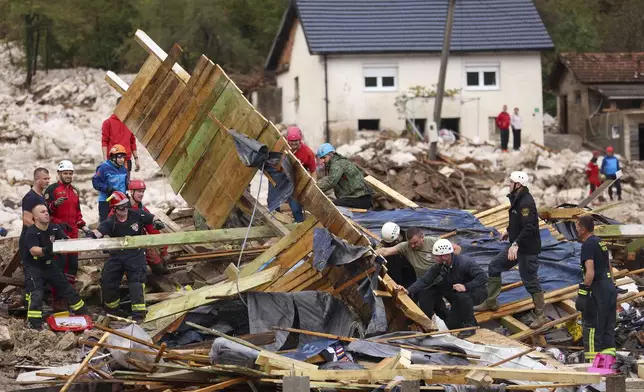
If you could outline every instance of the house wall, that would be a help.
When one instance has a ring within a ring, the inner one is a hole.
[[[510,110],[517,105],[523,118],[523,142],[535,141],[543,144],[541,62],[539,52],[516,52],[512,53],[454,54],[450,56],[446,80],[446,89],[462,89],[458,95],[443,101],[442,118],[458,118],[461,134],[469,138],[483,141],[495,138],[490,119],[496,117],[506,103]],[[359,119],[380,119],[380,128],[401,131],[405,126],[404,117],[399,114],[394,105],[397,96],[411,87],[419,85],[431,87],[437,83],[440,62],[439,55],[390,54],[386,55],[336,55],[328,57],[329,123],[332,143],[346,142],[355,136]],[[324,57],[309,54],[305,36],[300,25],[296,24],[289,70],[277,75],[277,84],[282,90],[282,119],[285,124],[296,123],[302,128],[308,143],[315,147],[325,141]],[[498,90],[474,91],[466,90],[465,71],[467,65],[498,65],[500,86]],[[397,66],[397,89],[393,91],[364,91],[364,65]],[[432,120],[434,99],[417,100],[408,105],[411,117]],[[300,95],[299,108],[295,108],[294,77],[299,77]]]
[[[638,127],[636,121],[640,118],[641,114],[637,114],[637,111],[619,111],[615,112],[604,112],[597,115],[588,121],[588,125],[585,131],[584,140],[589,142],[593,145],[603,149],[612,145],[616,153],[624,157],[630,158],[630,146],[631,130]],[[613,127],[617,128],[614,136],[613,132]]]
[[[557,115],[560,120],[566,115],[567,119],[567,129],[562,129],[563,132],[578,134],[583,135],[586,128],[586,120],[591,112],[596,110],[597,96],[591,97],[592,105],[589,102],[589,92],[586,86],[578,82],[572,73],[567,69],[561,80],[558,90],[558,110]],[[563,99],[566,101],[567,113],[562,113],[564,106],[562,103]],[[560,127],[565,128],[561,121],[559,121]]]

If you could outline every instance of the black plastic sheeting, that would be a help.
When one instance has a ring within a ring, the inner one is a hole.
[[[377,264],[375,273],[371,275],[369,279],[365,279],[358,288],[358,292],[362,295],[363,300],[369,305],[372,310],[372,316],[365,332],[365,336],[370,336],[383,333],[387,330],[388,324],[387,322],[386,311],[382,297],[375,297],[374,290],[378,289],[379,282],[378,277],[380,276],[381,264]]]
[[[486,228],[470,213],[460,210],[435,210],[424,208],[384,211],[369,211],[362,213],[353,213],[351,218],[364,227],[376,233],[380,233],[381,226],[388,221],[393,221],[405,229],[415,226],[421,228],[428,234],[437,236],[454,231],[458,233],[449,239],[463,248],[463,254],[473,259],[480,265],[486,268],[492,258],[501,251],[509,248],[509,243],[500,241],[500,233],[493,228]],[[557,241],[545,228],[541,231],[542,251],[539,256],[540,263],[539,274],[542,287],[546,290],[553,290],[580,283],[582,274],[580,266],[580,250],[582,246],[578,243]],[[502,293],[498,300],[501,304],[519,300],[529,298],[527,291],[522,286]],[[514,269],[503,273],[503,283],[508,284],[520,281],[519,271]]]
[[[313,266],[317,271],[321,271],[329,265],[336,266],[350,263],[360,258],[369,251],[369,247],[364,247],[352,245],[330,233],[326,228],[315,228],[313,242]]]

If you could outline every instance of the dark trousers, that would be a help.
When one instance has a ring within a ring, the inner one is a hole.
[[[108,216],[110,211],[110,207],[109,202],[105,201],[99,201],[98,203],[99,217],[99,223],[105,220]]]
[[[500,277],[502,272],[507,271],[514,267],[518,262],[520,276],[527,291],[531,294],[542,292],[538,276],[538,270],[539,266],[538,255],[527,255],[519,253],[517,260],[511,261],[508,258],[508,251],[504,250],[496,255],[490,262],[488,266],[488,271],[489,277]]]
[[[288,203],[292,212],[293,217],[296,223],[299,223],[304,221],[304,211],[303,207],[295,198],[291,197],[288,199]]]
[[[501,142],[501,146],[502,150],[506,150],[508,149],[509,135],[509,129],[500,129]]]
[[[521,143],[521,129],[514,129],[513,127],[513,149],[518,151],[519,149],[520,151]]]
[[[142,254],[138,256],[125,258],[117,256],[111,256],[106,263],[104,267],[101,279],[102,298],[105,306],[110,309],[117,309],[120,305],[120,295],[119,288],[124,273],[127,275],[128,285],[131,302],[131,308],[133,313],[145,313],[146,311],[144,291],[147,271],[145,255]]]
[[[621,179],[616,179],[616,175],[605,175],[608,180],[616,180],[608,189],[609,196],[612,201],[613,195],[613,189],[612,191],[613,185],[616,189],[618,198],[621,200],[622,189],[621,188]]]
[[[387,257],[387,266],[388,270],[387,272],[392,279],[398,284],[406,288],[412,285],[417,279],[415,271],[409,262],[406,257],[400,254],[395,255]]]
[[[585,358],[587,362],[592,362],[598,353],[615,355],[616,346],[615,339],[616,315],[616,307],[617,291],[611,279],[604,279],[592,283],[590,297],[586,308],[582,314],[583,338],[584,344]]]
[[[72,311],[76,311],[80,309],[84,306],[84,302],[73,288],[68,282],[63,273],[51,260],[48,265],[43,263],[37,266],[32,263],[23,263],[25,275],[25,288],[28,312],[28,320],[33,319],[38,321],[42,321],[42,308],[44,289],[46,284],[48,284],[67,300]]]
[[[450,286],[435,287],[421,292],[416,295],[420,309],[430,318],[435,314],[446,322],[448,329],[454,329],[478,325],[474,314],[474,306],[481,304],[486,299],[487,295],[486,289],[476,290],[473,292],[457,292]],[[443,298],[447,300],[450,304],[450,310],[446,307]]]
[[[372,206],[372,195],[365,195],[360,197],[354,198],[339,198],[334,200],[333,203],[337,206],[341,206],[349,208],[366,209],[370,209]]]

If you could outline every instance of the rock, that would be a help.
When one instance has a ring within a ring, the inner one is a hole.
[[[41,342],[48,341],[55,341],[57,337],[55,333],[54,332],[50,330],[45,329],[38,332],[38,337]]]
[[[15,181],[13,182],[21,181],[27,179],[24,177],[26,177],[24,173],[18,170],[12,169],[7,169],[6,172],[6,178],[10,181]]]
[[[76,337],[74,333],[68,330],[58,342],[55,347],[60,350],[65,351],[69,350],[75,347],[77,342]]]
[[[3,325],[0,325],[0,349],[9,349],[13,348],[14,344],[8,327]]]

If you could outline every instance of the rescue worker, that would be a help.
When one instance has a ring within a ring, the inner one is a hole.
[[[350,208],[368,209],[371,208],[372,196],[371,191],[367,185],[362,174],[357,166],[344,157],[337,153],[332,145],[328,143],[324,143],[318,148],[317,155],[325,165],[325,172],[326,176],[318,181],[317,185],[324,193],[333,188],[335,196],[333,203],[337,206],[342,206]]]
[[[135,171],[139,172],[140,166],[135,137],[126,125],[113,113],[109,118],[104,121],[102,125],[102,134],[101,141],[103,157],[106,161],[110,159],[108,153],[114,145],[119,145],[123,146],[126,152],[126,156],[125,165],[129,173],[132,169],[132,158],[134,159],[135,165]],[[122,98],[121,97],[117,98],[117,106]]]
[[[24,268],[25,280],[25,289],[28,309],[27,318],[29,328],[40,329],[42,325],[42,307],[44,288],[45,284],[49,284],[63,297],[71,304],[70,309],[74,314],[89,314],[88,310],[80,296],[69,283],[56,263],[59,256],[53,254],[52,250],[54,241],[68,238],[61,227],[50,222],[50,216],[45,204],[38,204],[33,208],[32,213],[34,220],[34,224],[28,228],[25,234],[25,247],[22,252],[23,256],[22,260]]]
[[[398,284],[406,288],[415,282],[417,278],[415,270],[405,256],[399,252],[399,253],[387,256],[388,275]],[[382,248],[392,248],[403,242],[404,242],[399,225],[393,222],[386,222],[381,229]]]
[[[117,144],[112,146],[109,152],[109,159],[100,164],[92,180],[93,188],[99,191],[98,203],[99,215],[99,223],[107,219],[110,210],[110,205],[107,200],[113,192],[118,191],[123,193],[127,193],[128,172],[125,166],[126,154],[126,149],[121,145]]]
[[[501,141],[501,146],[502,152],[506,153],[508,152],[509,134],[509,129],[511,125],[511,117],[507,111],[507,105],[503,105],[503,109],[501,113],[497,116],[495,122],[500,131]]]
[[[39,167],[34,170],[33,177],[33,184],[31,188],[23,198],[21,203],[22,207],[22,218],[23,224],[19,240],[19,248],[21,253],[24,247],[24,236],[27,228],[34,224],[33,216],[31,212],[36,205],[40,204],[47,205],[47,203],[44,197],[44,190],[48,187],[50,179],[49,171],[45,168]]]
[[[525,172],[515,171],[510,174],[510,193],[508,197],[511,203],[509,211],[509,224],[507,230],[502,234],[501,241],[508,239],[512,246],[507,250],[503,250],[490,261],[488,268],[489,281],[488,286],[488,299],[474,310],[478,311],[499,309],[497,299],[500,294],[502,285],[501,272],[510,270],[518,263],[520,276],[527,291],[531,294],[535,309],[535,319],[529,326],[534,329],[543,326],[548,320],[544,313],[545,304],[544,293],[540,285],[538,274],[539,263],[538,256],[541,250],[541,242],[536,204],[527,186],[529,181],[528,176]]]
[[[614,154],[614,149],[611,145],[606,148],[606,155],[603,159],[600,171],[601,174],[605,176],[606,179],[612,180],[616,180],[612,186],[608,189],[609,196],[611,201],[613,200],[613,192],[612,187],[615,186],[617,193],[618,200],[622,201],[621,192],[622,194],[621,185],[621,179],[617,179],[617,172],[621,170],[618,158]]]
[[[476,326],[477,324],[474,314],[474,306],[479,304],[485,300],[487,293],[487,275],[478,264],[468,257],[454,254],[454,249],[450,241],[446,239],[440,239],[434,243],[432,252],[438,262],[428,269],[426,273],[407,289],[399,287],[397,289],[407,293],[416,298],[419,305],[426,315],[431,318],[434,313],[445,321],[448,328],[453,329]],[[459,332],[458,337],[463,338],[473,335],[475,330]],[[450,308],[447,312],[443,297],[450,303]]]
[[[590,161],[587,165],[586,170],[585,170],[588,181],[590,185],[590,194],[595,191],[595,189],[601,185],[600,175],[599,170],[599,166],[597,165],[597,161],[600,154],[600,151],[594,151],[593,156]]]
[[[407,229],[407,241],[399,243],[394,247],[377,249],[376,253],[386,258],[394,255],[401,254],[406,258],[413,268],[417,277],[422,277],[428,269],[436,263],[435,259],[432,256],[433,247],[440,238],[433,236],[426,236],[419,227],[411,227]],[[456,254],[461,254],[461,247],[455,244],[452,244]]]
[[[110,250],[110,256],[104,266],[101,279],[102,299],[107,312],[120,313],[120,302],[119,287],[124,273],[127,274],[132,316],[135,321],[143,321],[146,315],[145,294],[144,296],[147,271],[144,249],[138,249]],[[115,213],[99,224],[98,228],[91,233],[91,237],[98,238],[106,235],[112,238],[118,237],[143,235],[146,225],[152,224],[156,230],[166,227],[159,221],[154,219],[153,215],[144,210],[136,210],[129,208],[129,199],[123,192],[115,191],[107,200]]]
[[[596,355],[607,355],[615,357],[616,353],[615,337],[617,292],[612,274],[607,246],[600,238],[594,235],[594,222],[592,216],[582,216],[576,223],[577,237],[582,242],[581,253],[581,266],[583,274],[583,281],[579,286],[578,295],[575,305],[576,309],[582,313],[583,338],[586,362],[593,362]]]
[[[68,160],[62,160],[57,167],[58,181],[47,188],[44,194],[47,201],[50,214],[51,222],[62,227],[68,237],[74,239],[78,238],[79,229],[83,230],[86,234],[90,231],[83,219],[80,204],[79,191],[72,184],[74,169],[72,162]],[[59,263],[58,265],[69,283],[74,286],[78,269],[78,253],[68,253],[59,256],[57,259]],[[68,308],[63,299],[56,295],[56,291],[52,289],[54,296],[53,307],[55,311],[60,311]]]

